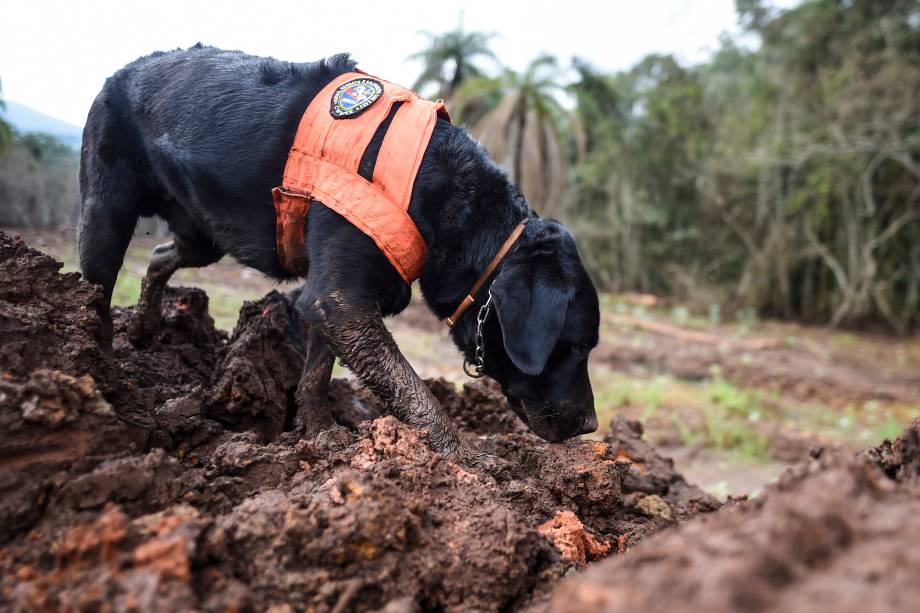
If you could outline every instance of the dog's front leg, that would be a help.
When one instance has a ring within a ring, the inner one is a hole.
[[[317,301],[313,303],[309,317],[311,325],[317,326],[330,348],[346,364],[365,386],[383,400],[389,412],[405,423],[429,430],[432,449],[448,457],[467,459],[474,455],[445,414],[434,396],[403,355],[383,322],[379,312],[349,307],[333,297],[327,301]]]
[[[300,381],[295,394],[297,410],[294,420],[294,426],[308,437],[313,437],[321,431],[334,425],[327,397],[335,358],[321,334],[311,325],[307,333],[307,353]]]

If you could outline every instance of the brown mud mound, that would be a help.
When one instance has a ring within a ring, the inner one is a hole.
[[[102,296],[94,287],[80,281],[78,273],[58,274],[62,264],[29,248],[21,241],[11,239],[0,231],[0,355],[3,371],[11,376],[25,377],[38,368],[56,368],[70,372],[90,373],[98,378],[103,361],[103,353],[95,339],[101,332],[101,324],[93,306]]]
[[[716,514],[696,518],[675,529],[643,541],[636,551],[595,565],[557,590],[549,606],[554,611],[915,611],[920,598],[920,532],[916,529],[920,508],[920,418],[898,439],[856,456],[842,451],[824,453],[812,462],[788,471],[760,499],[735,505]]]
[[[111,352],[98,346],[97,293],[74,275],[59,275],[57,262],[0,233],[0,586],[0,609],[25,610],[369,610],[515,610],[544,600],[558,580],[577,565],[579,550],[589,559],[626,550],[647,534],[719,505],[690,484],[642,441],[638,424],[617,422],[606,440],[549,445],[524,430],[494,388],[474,384],[459,392],[446,381],[431,381],[430,386],[467,437],[510,462],[510,477],[500,482],[430,452],[423,433],[382,414],[373,399],[347,381],[334,381],[330,395],[340,425],[307,442],[290,432],[294,393],[302,364],[302,332],[286,297],[276,292],[244,307],[232,337],[214,330],[202,291],[171,289],[163,301],[164,326],[143,350],[124,340],[130,308],[114,312],[115,338]],[[561,554],[563,537],[575,545],[576,559]]]

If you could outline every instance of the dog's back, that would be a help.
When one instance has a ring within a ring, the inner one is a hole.
[[[108,299],[138,217],[157,215],[167,220],[175,237],[192,258],[206,263],[227,252],[243,263],[278,278],[289,277],[278,262],[275,247],[275,218],[270,189],[278,183],[301,115],[312,97],[332,78],[355,67],[347,55],[338,55],[319,62],[296,64],[198,45],[189,49],[155,53],[132,62],[109,78],[92,106],[85,126],[81,160],[80,258],[86,280],[103,285]]]

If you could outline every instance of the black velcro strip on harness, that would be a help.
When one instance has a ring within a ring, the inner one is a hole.
[[[364,152],[358,168],[358,174],[366,180],[372,182],[377,159],[381,147],[384,139],[397,111],[404,104],[403,100],[392,103],[392,106],[384,120],[378,126],[373,137]]]

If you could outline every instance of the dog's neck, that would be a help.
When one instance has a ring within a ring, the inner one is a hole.
[[[488,157],[484,150],[462,128],[440,125],[431,144],[435,149],[420,173],[417,188],[420,198],[414,202],[410,212],[425,240],[428,250],[420,282],[425,300],[432,312],[440,319],[447,318],[464,298],[521,219],[537,217],[522,195],[512,187],[505,174]],[[475,331],[476,312],[485,299],[487,286],[481,290],[473,307],[463,315],[451,331],[455,341],[464,348]],[[532,222],[518,242],[525,241],[535,230]]]

